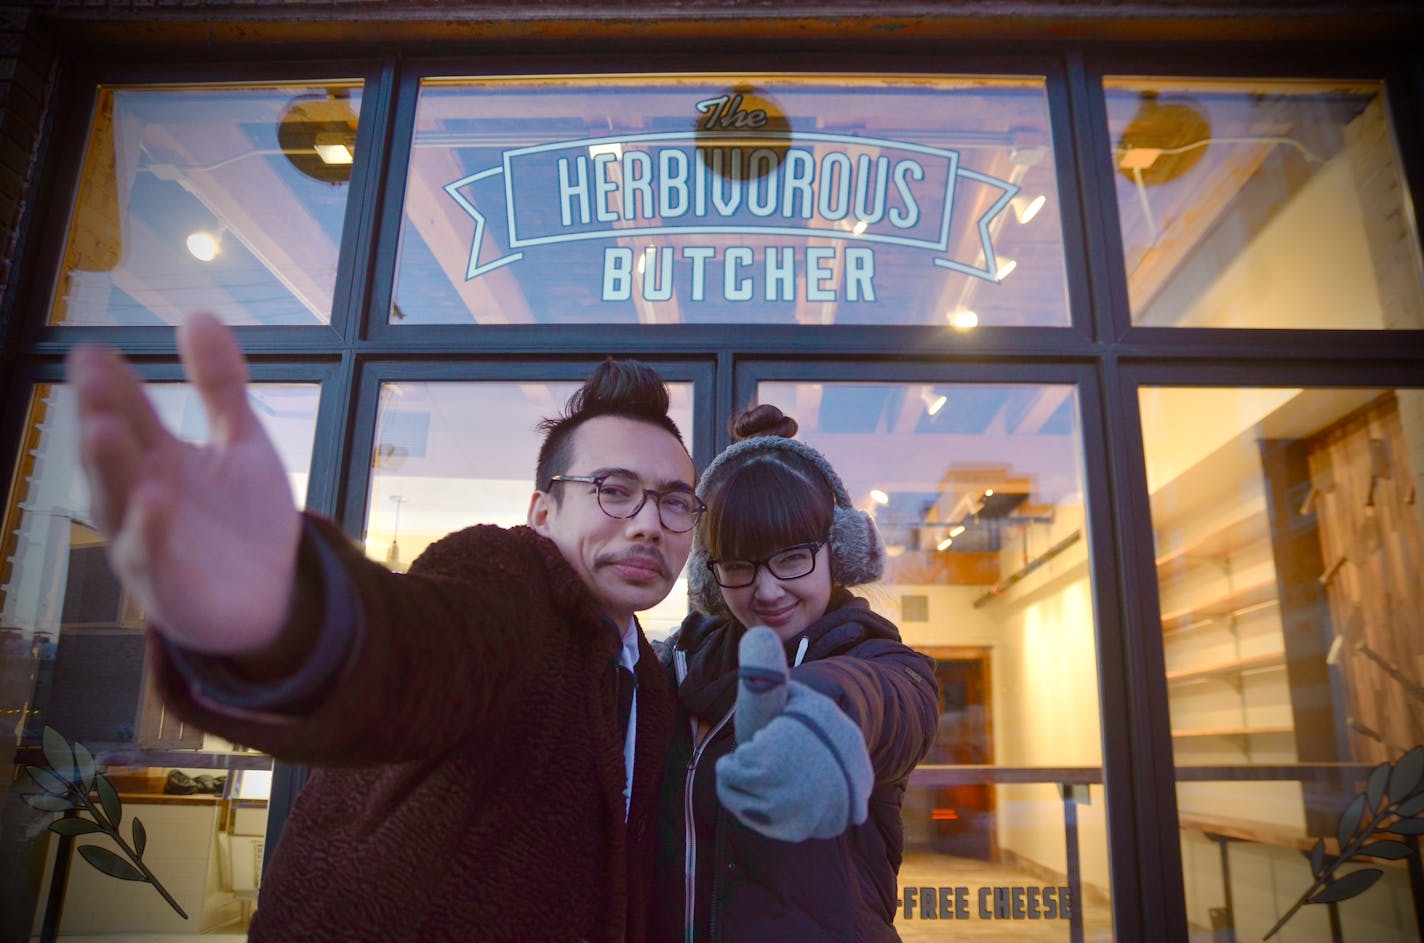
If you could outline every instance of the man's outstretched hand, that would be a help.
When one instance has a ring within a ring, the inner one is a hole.
[[[293,589],[301,524],[279,455],[247,403],[247,364],[231,332],[210,314],[192,315],[178,330],[178,343],[186,375],[200,393],[209,419],[210,442],[200,447],[181,441],[163,428],[132,369],[113,351],[85,344],[68,357],[67,372],[78,397],[80,448],[97,528],[110,540],[108,555],[114,570],[142,607],[147,620],[180,645],[214,654],[251,655],[268,650],[282,629]]]

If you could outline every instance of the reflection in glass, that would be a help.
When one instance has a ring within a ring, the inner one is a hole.
[[[1077,392],[1067,385],[888,384],[761,382],[756,400],[775,404],[800,424],[800,438],[827,455],[857,506],[874,514],[890,555],[885,579],[863,591],[874,608],[898,625],[905,641],[936,659],[942,694],[940,730],[931,754],[911,776],[903,813],[907,853],[900,875],[898,931],[904,941],[954,940],[967,932],[960,920],[940,913],[940,888],[962,888],[976,938],[1022,940],[1111,939],[1110,880],[1106,843],[1094,616],[1088,560]],[[1082,906],[1048,918],[1045,900],[1061,901],[1060,887]],[[1027,920],[1027,888],[1032,888],[1040,919]]]
[[[362,93],[360,83],[344,81],[317,85],[99,87],[64,258],[57,278],[49,324],[80,326],[153,326],[178,324],[189,311],[207,310],[235,325],[297,325],[329,323]]]
[[[542,419],[560,414],[569,396],[579,387],[579,382],[389,382],[381,387],[364,542],[367,556],[401,573],[432,543],[449,533],[478,523],[508,527],[525,524],[534,487],[534,473],[541,437],[535,427]],[[682,575],[665,601],[637,616],[648,638],[663,638],[681,623],[687,612],[686,575]],[[692,387],[685,383],[669,383],[670,415],[687,440],[693,427]]]
[[[1111,78],[1105,81],[1119,214],[1133,324],[1169,327],[1344,329],[1418,329],[1424,327],[1420,258],[1408,193],[1404,189],[1383,88],[1379,82],[1352,83],[1141,78]]]
[[[1356,859],[1325,873],[1360,828],[1395,821],[1368,813],[1349,822],[1348,810],[1380,763],[1406,767],[1388,791],[1405,800],[1419,782],[1403,783],[1424,736],[1424,600],[1420,593],[1421,517],[1416,491],[1424,458],[1424,395],[1414,390],[1259,388],[1143,388],[1140,395],[1155,542],[1188,906],[1192,926],[1233,928],[1240,938],[1260,939],[1283,919],[1282,939],[1330,939],[1332,919],[1341,920],[1345,939],[1416,940],[1418,935],[1408,869],[1404,860]],[[1334,917],[1323,903],[1290,910],[1326,874],[1341,877],[1364,866],[1382,868],[1374,887],[1340,902]],[[1324,858],[1314,874],[1307,856],[1319,840]],[[1385,830],[1373,839],[1409,840]],[[1278,890],[1267,897],[1250,891],[1267,885]],[[1375,793],[1373,812],[1389,797]]]
[[[162,941],[166,934],[221,930],[243,935],[256,897],[273,761],[184,724],[164,710],[145,667],[146,619],[109,570],[103,538],[92,524],[87,482],[79,469],[75,394],[67,385],[40,384],[33,389],[25,448],[12,480],[5,510],[0,578],[0,728],[6,732],[0,806],[0,887],[7,888],[0,924],[5,939],[27,939],[42,929],[59,842],[49,827],[56,813],[32,810],[19,796],[37,791],[20,766],[44,766],[43,737],[47,727],[88,748],[118,792],[122,807],[121,832],[129,840],[134,817],[143,822],[149,842],[143,860],[188,918],[184,921],[151,885],[112,878],[72,856],[66,884],[56,894],[62,901],[62,938],[73,935],[131,932]],[[305,500],[320,388],[312,384],[257,384],[249,386],[249,400],[283,461],[296,503]],[[206,415],[196,390],[184,384],[148,384],[146,391],[164,425],[189,442],[203,442],[208,436]],[[17,888],[37,889],[28,897]]]
[[[421,85],[407,182],[392,324],[636,323],[935,324],[1030,325],[1067,325],[1064,261],[1046,96],[1042,78],[952,78],[677,75],[425,80]]]

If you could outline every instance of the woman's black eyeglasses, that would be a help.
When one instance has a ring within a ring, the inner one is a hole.
[[[808,575],[814,571],[818,550],[828,542],[824,539],[787,547],[765,558],[753,560],[709,560],[708,565],[718,585],[724,588],[741,588],[755,583],[758,568],[765,567],[774,577],[784,580],[796,579]]]

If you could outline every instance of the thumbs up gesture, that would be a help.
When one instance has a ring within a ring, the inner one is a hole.
[[[790,679],[781,642],[771,629],[756,626],[745,633],[739,645],[739,685],[734,720],[737,748],[716,762],[716,781],[719,800],[743,824],[768,837],[789,842],[836,837],[852,825],[865,822],[874,776],[864,738],[855,723],[828,697]]]

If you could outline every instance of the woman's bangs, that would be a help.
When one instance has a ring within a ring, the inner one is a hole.
[[[776,464],[757,462],[736,470],[719,488],[708,514],[707,547],[710,557],[717,559],[759,559],[788,546],[825,538],[830,522],[830,502],[809,482],[795,471]]]

